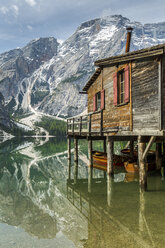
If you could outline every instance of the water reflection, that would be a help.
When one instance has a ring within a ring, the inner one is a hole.
[[[139,192],[138,184],[136,181],[129,183],[122,182],[116,183],[111,177],[107,180],[102,178],[92,179],[92,188],[90,194],[88,190],[88,183],[87,179],[79,179],[75,185],[72,179],[67,181],[67,194],[68,200],[72,203],[75,208],[79,210],[82,215],[85,216],[88,221],[88,240],[85,241],[84,247],[127,247],[164,247],[165,237],[165,231],[164,216],[165,218],[164,207],[165,199],[163,199],[163,203],[160,203],[161,200],[157,201],[160,196],[158,198],[158,192],[149,193]],[[151,176],[150,179],[150,185],[154,185],[155,178]],[[157,227],[157,231],[155,227],[155,223]],[[160,187],[162,187],[160,180]]]
[[[100,248],[111,247],[164,247],[165,239],[165,214],[164,210],[165,202],[165,183],[161,179],[160,175],[151,174],[148,179],[148,184],[149,192],[144,193],[139,191],[139,187],[138,178],[127,174],[123,171],[114,175],[114,178],[106,178],[103,172],[93,169],[92,176],[90,180],[90,191],[87,164],[88,160],[84,151],[79,151],[79,156],[78,173],[75,182],[74,173],[74,166],[70,167],[70,171],[68,175],[67,147],[66,140],[59,140],[51,139],[50,141],[29,139],[19,140],[14,139],[13,142],[6,142],[0,145],[0,225],[3,229],[0,232],[0,247],[72,247],[80,247],[89,248],[96,247]],[[9,241],[12,234],[15,245],[11,246]],[[6,231],[5,223],[12,228]],[[19,228],[17,234],[15,234],[15,227]],[[22,240],[26,241],[21,245]]]

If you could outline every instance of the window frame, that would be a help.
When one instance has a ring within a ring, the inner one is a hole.
[[[127,65],[121,66],[116,70],[113,75],[113,85],[114,99],[113,97],[114,106],[119,107],[128,104],[130,101],[130,74],[131,76],[130,67],[128,63]],[[123,75],[123,79],[122,80],[123,84],[121,86],[121,74]],[[121,91],[123,96],[121,98]]]
[[[102,110],[101,109],[101,91],[98,91],[96,94],[96,111]],[[98,98],[99,95],[99,100]],[[99,106],[98,107],[98,105],[99,105]]]
[[[125,104],[124,98],[125,96],[125,73],[124,68],[120,70],[117,73],[117,105],[121,105]]]

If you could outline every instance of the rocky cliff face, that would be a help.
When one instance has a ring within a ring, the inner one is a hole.
[[[10,109],[16,105],[15,111],[20,107],[24,109],[24,105],[20,106],[19,103],[22,103],[22,100],[27,90],[26,80],[23,79],[28,79],[33,73],[36,70],[45,62],[51,59],[55,55],[57,54],[57,50],[58,44],[56,38],[42,38],[33,40],[22,49],[17,49],[6,52],[0,55],[0,89],[5,99],[6,103],[10,102],[9,107]]]
[[[86,107],[86,96],[78,94],[83,87],[91,75],[94,71],[94,61],[103,58],[110,56],[124,53],[125,49],[126,35],[126,27],[131,25],[134,29],[132,39],[131,50],[136,50],[155,45],[165,42],[165,23],[151,24],[142,25],[140,22],[131,22],[130,20],[119,15],[96,19],[86,22],[80,25],[73,35],[57,48],[57,41],[53,38],[48,38],[36,40],[31,42],[23,49],[18,49],[5,53],[0,56],[0,67],[1,71],[0,78],[0,90],[5,98],[6,102],[13,111],[40,111],[51,115],[55,115],[64,117],[76,115],[84,111]]]

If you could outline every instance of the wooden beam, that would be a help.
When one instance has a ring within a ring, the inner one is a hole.
[[[111,207],[112,199],[112,182],[113,184],[112,180],[113,180],[111,176],[107,174],[107,201],[108,207]]]
[[[139,169],[139,181],[140,187],[142,191],[146,191],[147,189],[147,174],[146,161],[147,160],[143,159],[143,154],[145,149],[145,145],[147,145],[142,141],[141,136],[139,136],[138,141],[138,153]]]
[[[90,136],[91,132],[91,115],[89,115],[88,126],[88,133]]]
[[[100,136],[102,136],[103,126],[103,110],[101,110],[100,115]]]
[[[130,66],[129,67],[130,75],[129,73],[130,77],[130,131],[134,130],[133,129],[133,121],[132,106],[132,64],[130,61]]]
[[[79,133],[81,137],[82,125],[82,115],[80,118],[79,129]]]
[[[88,166],[88,192],[91,193],[92,187],[92,179],[93,169],[93,165],[92,150],[92,140],[88,140],[88,157],[89,161]]]
[[[107,177],[108,175],[112,175],[114,174],[113,165],[113,159],[114,147],[114,143],[112,139],[109,138],[111,137],[107,137]]]
[[[160,57],[160,60],[158,62],[158,98],[159,114],[159,130],[162,130],[162,60]]]
[[[149,141],[145,150],[143,154],[143,159],[145,159],[146,158],[150,148],[151,148],[152,145],[156,138],[157,137],[153,136],[149,139],[151,140]]]
[[[101,69],[101,87],[103,90],[103,69]]]
[[[149,57],[157,56],[163,54],[164,52],[162,48],[159,48],[161,49],[150,51],[139,51],[126,54],[123,55],[115,56],[109,58],[96,61],[95,62],[95,66],[103,66],[116,65],[118,63],[124,63],[132,61],[138,59],[143,59]]]
[[[74,138],[74,183],[76,184],[77,183],[78,173],[78,139]]]
[[[72,120],[72,134],[74,134],[74,117]]]
[[[71,137],[67,137],[67,141],[68,155],[68,179],[71,179]]]

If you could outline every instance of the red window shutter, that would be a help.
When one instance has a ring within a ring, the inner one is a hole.
[[[104,109],[105,107],[105,90],[103,90],[105,89],[101,90],[101,109]]]
[[[116,106],[118,103],[117,88],[117,72],[113,74],[113,84],[114,98],[114,105]]]
[[[96,93],[93,97],[93,112],[97,111],[96,110]]]
[[[125,103],[129,102],[129,80],[130,82],[129,77],[129,66],[127,66],[127,68],[126,66],[124,70],[125,72],[125,84],[124,85],[125,89],[124,100]]]

